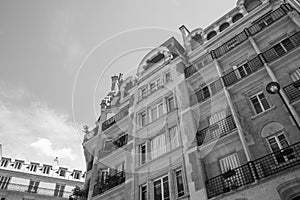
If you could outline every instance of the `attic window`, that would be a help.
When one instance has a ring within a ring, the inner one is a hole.
[[[195,34],[192,38],[192,40],[198,42],[196,43],[201,43],[202,39],[201,34]]]
[[[215,36],[217,35],[216,31],[214,31],[210,32],[207,36],[207,40],[209,40]]]
[[[227,28],[228,26],[229,28],[229,24],[230,23],[227,22],[223,23],[221,26],[220,24],[219,31],[221,32]]]
[[[164,54],[158,53],[160,54],[158,54],[150,60],[145,61],[149,64],[152,63],[150,64],[154,64],[158,62],[162,59],[164,58]]]
[[[234,23],[243,17],[244,16],[240,13],[237,14],[232,17],[232,22]]]
[[[260,5],[261,3],[261,1],[259,0],[245,0],[244,5],[244,6],[248,13],[249,12],[251,11]]]

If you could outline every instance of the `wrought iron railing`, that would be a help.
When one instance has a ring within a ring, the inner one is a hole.
[[[228,134],[233,131],[236,127],[233,117],[231,115],[203,129],[199,130],[196,134],[197,145],[199,146],[205,143],[215,140]]]
[[[2,190],[6,190],[22,192],[36,194],[50,196],[55,196],[64,198],[68,198],[72,193],[72,192],[60,190],[50,189],[46,188],[42,188],[34,186],[30,187],[29,185],[24,185],[13,183],[7,183],[5,187],[1,187]],[[3,185],[1,182],[0,183],[0,185]]]
[[[292,102],[299,99],[300,97],[300,80],[297,80],[297,81],[290,84],[284,87],[283,89],[290,101],[291,102]]]
[[[102,123],[102,131],[104,131],[122,119],[127,116],[129,112],[128,113],[129,106],[127,106],[124,108],[118,113],[112,117]]]
[[[121,184],[125,182],[125,173],[123,172],[118,172],[117,174],[110,176],[106,177],[103,181],[103,177],[102,179],[99,183],[95,184],[93,192],[93,196],[99,195]]]
[[[300,164],[300,142],[295,144],[274,152],[258,159],[257,159],[237,168],[230,170],[218,176],[211,178],[206,181],[206,185],[208,197],[211,198],[223,194],[254,182],[255,180],[259,180],[284,171],[285,170]]]
[[[214,58],[218,58],[224,55],[230,51],[235,48],[240,44],[244,42],[250,36],[256,35],[256,34],[260,32],[264,29],[280,19],[287,14],[288,11],[292,9],[288,4],[282,4],[279,8],[268,14],[264,16],[253,24],[253,25],[248,28],[246,28],[240,33],[235,36],[214,50],[211,51],[212,57]]]
[[[246,77],[252,74],[260,69],[264,66],[262,61],[259,56],[258,56],[236,69],[228,73],[224,76],[222,78],[225,86],[229,86],[234,84]]]

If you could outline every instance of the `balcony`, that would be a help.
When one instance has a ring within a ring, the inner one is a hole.
[[[293,102],[299,99],[300,97],[300,80],[297,80],[297,81],[290,84],[284,87],[283,89],[290,101],[291,102]]]
[[[185,77],[186,78],[188,78],[198,71],[199,69],[204,67],[204,66],[209,64],[209,63],[213,61],[212,56],[211,58],[211,54],[207,54],[204,58],[201,59],[201,62],[197,63],[197,65],[191,65],[188,67],[184,69]]]
[[[124,108],[118,113],[112,117],[102,123],[102,131],[104,131],[112,126],[116,123],[120,121],[125,117],[128,115],[129,106],[127,106]]]
[[[257,20],[255,24],[254,24],[248,28],[244,29],[243,31],[232,38],[219,47],[214,50],[211,51],[212,57],[217,59],[221,57],[245,41],[249,36],[253,36],[260,32],[266,28],[286,15],[287,12],[292,9],[289,5],[290,4],[282,4],[279,8],[262,17],[261,19]]]
[[[284,171],[292,167],[300,164],[300,142],[295,144],[257,159],[237,168],[228,171],[220,175],[207,180],[206,185],[208,197],[211,198],[237,189],[243,186],[248,185],[255,182],[266,178],[270,176]]]
[[[243,65],[232,71],[228,73],[224,76],[222,78],[225,86],[230,86],[238,82],[248,76],[252,74],[260,69],[264,66],[262,61],[258,55],[257,57],[256,57]]]
[[[61,190],[52,189],[36,187],[35,186],[31,187],[28,185],[24,185],[12,183],[7,183],[9,184],[2,184],[1,190],[5,190],[21,192],[27,193],[40,195],[60,197],[63,199],[67,199],[72,193],[73,192],[69,192]],[[1,181],[0,184],[1,186]]]
[[[104,180],[96,184],[95,184],[93,192],[93,196],[99,195],[102,194],[107,191],[125,182],[125,174],[124,172],[120,172],[114,175],[110,176],[109,176]]]
[[[203,129],[199,130],[196,134],[197,145],[200,146],[203,144],[210,142],[226,135],[233,131],[236,127],[232,115],[231,115]]]
[[[249,61],[243,65],[232,71],[223,76],[222,78],[225,86],[230,86],[234,84],[248,76],[254,73],[260,69],[264,67],[263,62],[264,59],[266,63],[268,63],[272,62],[283,56],[297,47],[300,46],[300,32],[298,32],[293,35],[285,39],[260,55]]]

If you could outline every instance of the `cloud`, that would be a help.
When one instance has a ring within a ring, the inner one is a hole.
[[[68,114],[51,107],[45,103],[35,99],[23,90],[23,92],[18,93],[18,95],[6,95],[6,97],[0,95],[0,143],[3,144],[3,156],[6,156],[14,158],[22,158],[29,162],[34,161],[52,164],[55,157],[61,158],[60,163],[66,167],[79,168],[84,169],[84,161],[81,144],[82,142],[82,135],[79,135],[75,128],[74,123],[70,121],[70,118]],[[12,94],[14,93],[0,86],[0,91],[4,91],[5,94]],[[22,95],[25,98],[24,102],[11,100],[14,98],[13,97],[22,99]],[[74,166],[74,160],[77,159],[76,166]],[[10,89],[14,90],[12,86]],[[11,98],[5,98],[8,96]]]
[[[40,150],[40,154],[41,153],[47,156],[52,158],[56,157],[61,158],[69,158],[73,160],[77,157],[77,156],[73,154],[72,149],[70,148],[54,149],[51,141],[45,138],[39,138],[37,141],[32,143],[31,146],[35,147],[38,150]]]
[[[81,62],[82,58],[86,51],[84,47],[82,46],[78,36],[77,37],[76,32],[74,29],[76,23],[74,13],[72,13],[67,9],[58,9],[54,10],[51,10],[51,15],[49,12],[49,16],[50,25],[46,41],[51,48],[62,56],[64,68],[73,72]]]

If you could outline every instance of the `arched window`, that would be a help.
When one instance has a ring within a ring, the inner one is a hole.
[[[249,12],[251,11],[260,5],[261,3],[261,1],[259,0],[245,0],[244,5],[244,6],[248,13]]]
[[[282,200],[299,200],[300,198],[300,180],[299,178],[295,178],[293,179],[292,179],[282,183],[276,188],[279,195],[281,199]]]
[[[230,23],[227,22],[223,23],[221,26],[220,24],[219,31],[221,32],[227,28],[228,26],[229,28],[229,24]]]
[[[237,14],[232,17],[232,22],[234,23],[243,17],[244,16],[240,13]]]
[[[217,35],[216,31],[214,31],[210,32],[207,36],[207,40],[209,40],[215,36]]]

